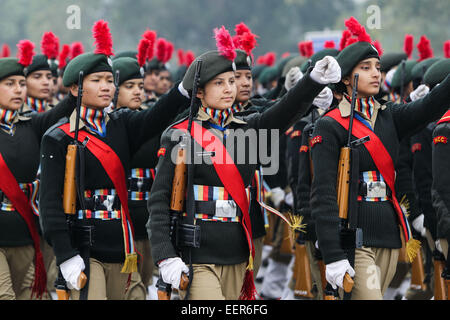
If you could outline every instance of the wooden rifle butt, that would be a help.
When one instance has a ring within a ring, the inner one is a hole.
[[[347,147],[341,148],[339,161],[338,168],[337,193],[337,201],[339,209],[339,217],[342,219],[347,219],[348,215],[348,209],[349,205],[348,202],[349,198],[350,182],[350,177],[351,165],[350,161],[351,157],[351,148]]]
[[[76,167],[77,147],[74,143],[67,146],[66,162],[65,169],[63,201],[63,208],[65,213],[69,215],[75,215],[76,211]]]
[[[185,149],[181,148],[178,151],[177,156],[176,165],[174,173],[172,188],[171,201],[170,208],[175,212],[183,212],[184,208],[185,194],[187,174],[187,168],[185,158]]]
[[[425,279],[425,275],[423,261],[422,253],[421,249],[419,250],[418,250],[417,254],[414,260],[412,261],[411,266],[411,288],[415,289],[419,289],[425,291],[427,288],[426,284],[424,283]]]
[[[297,265],[297,277],[295,282],[295,286],[294,295],[298,297],[313,298],[312,289],[312,281],[310,265],[309,259],[306,246],[303,244],[295,243],[295,258]]]
[[[346,273],[343,280],[343,284],[344,292],[349,293],[352,291],[354,284],[354,282],[350,275],[347,273]]]
[[[441,277],[442,271],[443,273],[445,261],[441,260],[436,260],[435,258],[434,263],[434,283],[435,281],[434,290],[434,299],[437,300],[445,300],[447,299],[445,289],[445,280]]]
[[[171,298],[171,294],[172,288],[169,284],[163,283],[162,278],[159,278],[157,286],[162,283],[162,290],[159,286],[157,292],[158,300],[170,300]],[[184,291],[188,289],[187,288],[189,284],[189,280],[188,276],[184,273],[182,273],[180,280],[180,282],[179,289]]]
[[[63,290],[59,289],[56,289],[56,292],[58,300],[62,300],[61,301],[65,300],[69,300],[70,298],[70,291]]]

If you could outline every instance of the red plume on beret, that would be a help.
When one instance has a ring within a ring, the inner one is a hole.
[[[158,38],[156,42],[156,57],[159,61],[164,63],[164,61],[166,57],[166,40],[163,38]]]
[[[82,43],[80,42],[75,42],[71,44],[71,48],[70,59],[73,59],[79,55],[83,54],[84,52],[84,48]]]
[[[51,32],[45,32],[43,35],[41,42],[41,52],[49,59],[55,59],[58,57],[59,51],[59,41],[58,37],[55,36],[53,32],[49,31]]]
[[[448,41],[445,41],[443,47],[444,53],[444,57],[446,58],[450,58],[450,40],[446,40]]]
[[[147,51],[147,55],[146,59],[149,60],[153,59],[155,50],[155,44],[157,35],[155,31],[149,30],[148,30],[141,36],[144,38],[148,40],[149,41],[149,45]]]
[[[336,45],[334,41],[332,40],[328,40],[324,42],[324,48],[331,49],[335,49],[336,47]]]
[[[265,57],[266,59],[265,55],[261,55],[263,56],[259,56],[256,61],[256,64],[261,65],[265,64]]]
[[[403,51],[407,54],[408,58],[411,58],[413,50],[413,43],[414,39],[412,35],[408,34],[406,34],[404,38],[404,40]]]
[[[346,42],[345,47],[346,47],[354,43],[358,42],[358,39],[356,38],[348,38]]]
[[[2,49],[2,51],[0,57],[5,58],[10,57],[11,53],[10,46],[9,48],[8,44],[3,44]]]
[[[274,65],[276,61],[276,54],[273,52],[267,52],[265,56],[265,64],[270,67]]]
[[[281,55],[281,56],[283,59],[289,57],[290,57],[291,53],[290,55],[290,52],[286,52]]]
[[[244,34],[245,33],[251,33],[251,31],[249,27],[243,22],[240,22],[242,23],[236,25],[235,28],[236,35],[240,36]]]
[[[419,62],[429,58],[432,58],[433,56],[433,49],[431,48],[430,41],[425,35],[422,35],[420,39],[418,45],[417,43],[417,48],[419,52]]]
[[[339,50],[342,51],[346,46],[346,44],[349,38],[351,38],[352,35],[350,31],[346,29],[342,32],[342,36],[340,41]]]
[[[147,58],[147,53],[150,42],[148,39],[144,38],[142,38],[139,43],[138,46],[138,51],[137,58],[139,66],[143,67],[142,66],[146,64]]]
[[[362,42],[367,42],[371,43],[372,41],[369,34],[367,33],[365,29],[358,21],[358,20],[353,17],[351,17],[345,21],[345,25],[354,37],[357,37],[357,41]]]
[[[178,63],[179,66],[185,65],[185,61],[184,50],[180,48],[181,49],[177,49],[177,53]]]
[[[103,20],[99,20],[94,24],[93,29],[93,36],[95,40],[94,45],[97,47],[94,51],[95,54],[102,54],[108,56],[114,56],[113,49],[113,45],[112,36],[107,22]]]
[[[66,44],[64,44],[60,53],[59,56],[58,61],[59,59],[58,69],[63,69],[67,64],[67,60],[71,52],[70,46]]]
[[[195,58],[195,56],[193,52],[189,50],[185,53],[184,62],[187,67],[188,67],[194,62]]]
[[[174,46],[172,42],[168,41],[166,41],[165,55],[164,60],[163,62],[165,63],[169,62],[172,58],[174,50]]]
[[[313,42],[311,41],[306,41],[305,44],[305,55],[307,58],[311,57],[314,53]]]
[[[375,40],[373,43],[374,46],[377,50],[380,57],[383,55],[383,50],[381,44],[378,40]]]
[[[217,48],[220,54],[229,60],[234,61],[237,55],[235,49],[236,49],[231,36],[228,30],[223,26],[220,29],[215,27],[214,32],[216,43]]]
[[[299,52],[301,56],[306,56],[305,46],[305,42],[299,42],[298,45]]]
[[[28,40],[22,40],[17,44],[18,50],[18,54],[19,64],[23,65],[24,67],[28,67],[32,62],[33,58],[35,54],[34,50],[35,46],[34,43]]]

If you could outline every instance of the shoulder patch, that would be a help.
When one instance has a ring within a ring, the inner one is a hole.
[[[446,138],[448,137],[442,136],[438,136],[434,138],[433,141],[433,142],[435,145],[439,143],[447,144],[448,139]]]
[[[287,135],[289,135],[293,132],[294,128],[292,125],[285,133]]]
[[[290,138],[293,139],[293,138],[301,136],[301,131],[299,130],[295,130],[290,134]]]
[[[308,146],[304,145],[302,145],[299,150],[300,153],[304,152],[307,153],[309,149]]]
[[[157,153],[157,156],[158,158],[162,156],[165,156],[166,152],[166,148],[160,148]]]
[[[411,148],[411,152],[414,153],[418,151],[421,151],[422,147],[421,143],[416,143],[414,144],[413,144]]]
[[[310,145],[312,149],[317,143],[322,143],[323,139],[322,140],[322,136],[318,136],[314,137],[312,140],[311,138]]]

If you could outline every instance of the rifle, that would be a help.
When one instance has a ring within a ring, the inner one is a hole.
[[[184,135],[181,142],[178,151],[174,176],[172,183],[172,190],[170,208],[170,237],[175,248],[180,247],[182,240],[179,228],[181,227],[178,222],[180,215],[185,211],[185,197],[187,188],[192,184],[192,177],[193,159],[194,155],[192,146],[193,142],[191,138],[190,167],[187,166],[186,150],[189,137]],[[194,109],[200,76],[202,60],[198,60],[197,62],[191,99],[188,129],[190,135],[195,111]],[[158,289],[158,300],[170,300],[172,286],[164,282],[160,276],[156,285]],[[194,273],[192,271],[190,280],[186,274],[182,273],[179,288],[184,291],[188,289]],[[199,236],[198,230],[194,228],[192,231],[195,235]],[[188,195],[189,198],[189,190]]]
[[[80,110],[83,92],[83,71],[80,71],[79,77],[77,102],[76,111],[77,115],[76,120],[75,138],[67,147],[65,171],[63,195],[63,208],[70,228],[71,227],[73,218],[75,216],[76,212],[77,187],[76,178],[77,158],[80,146],[78,140],[78,131],[80,115]],[[59,270],[59,273],[55,283],[56,292],[58,296],[58,300],[69,300],[70,292],[62,275],[61,270]],[[78,285],[81,290],[87,284],[87,276],[82,272],[78,280]]]
[[[120,74],[120,70],[116,70],[114,81],[115,87],[115,92],[113,100],[113,105],[115,110],[117,107],[118,99],[120,88],[119,84]]]
[[[295,245],[295,251],[296,273],[296,277],[294,295],[297,297],[313,298],[312,289],[312,282],[310,264],[306,246],[304,240],[297,238]]]
[[[444,300],[448,299],[445,286],[446,286],[446,280],[442,276],[443,273],[445,268],[445,258],[443,254],[436,249],[435,249],[433,253],[434,267],[434,299],[437,300]],[[448,286],[448,281],[447,284]]]
[[[352,130],[355,113],[355,105],[357,97],[358,84],[359,74],[355,74],[352,95],[350,120],[348,134],[347,145],[341,148],[338,168],[337,187],[337,201],[339,209],[341,241],[344,250],[346,251],[350,264],[354,265],[354,249],[362,247],[362,230],[357,227],[357,203],[356,201],[358,193],[359,165],[359,155],[358,151],[355,147],[367,141],[368,136],[358,140],[352,141]],[[354,283],[347,272],[344,278],[344,296],[349,298]]]
[[[425,274],[423,260],[422,251],[423,250],[419,249],[415,258],[411,263],[411,282],[410,287],[413,289],[425,291],[427,290],[427,286],[425,282]]]

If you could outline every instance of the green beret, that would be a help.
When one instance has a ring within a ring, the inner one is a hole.
[[[32,62],[24,71],[26,76],[29,76],[31,73],[42,70],[51,71],[50,61],[46,56],[42,54],[39,54],[34,56]]]
[[[381,71],[382,72],[387,72],[394,67],[401,63],[401,61],[409,59],[406,53],[385,53],[380,57]]]
[[[19,75],[20,76],[25,76],[24,73],[24,66],[18,63],[18,59],[14,58],[1,58],[0,61],[0,81],[8,77],[13,76]]]
[[[436,85],[443,81],[450,73],[450,59],[446,58],[448,59],[442,59],[431,66],[429,68],[426,72],[423,78],[423,82],[432,88]]]
[[[259,78],[259,82],[264,85],[268,83],[277,79],[278,79],[278,69],[276,66],[272,66],[267,68],[262,71]]]
[[[98,72],[113,72],[112,67],[112,62],[110,58],[102,54],[96,54],[92,52],[88,52],[80,55],[71,60],[68,64],[64,72],[63,80],[63,84],[65,87],[69,87],[73,84],[78,84],[80,70],[84,72],[84,77],[90,74]]]
[[[265,68],[267,68],[267,66],[262,64],[258,65],[257,65],[252,68],[252,76],[254,80],[257,80],[260,76],[260,75]]]
[[[327,48],[321,50],[314,54],[302,64],[301,69],[302,73],[306,73],[307,70],[310,66],[314,66],[316,62],[322,59],[326,56],[331,56],[335,57],[339,54],[339,50],[331,48]],[[309,60],[311,60],[310,64]]]
[[[242,50],[236,50],[237,55],[235,61],[237,71],[238,70],[251,70],[253,61],[250,55],[249,57],[246,52]]]
[[[165,65],[155,57],[151,60],[147,62],[146,67],[146,71],[161,70],[162,70],[166,69]]]
[[[341,68],[341,74],[342,78],[346,76],[350,75],[355,66],[365,59],[372,58],[379,58],[379,54],[376,48],[371,43],[367,42],[357,42],[350,45],[345,48],[337,55],[336,59],[339,64]]]
[[[124,51],[115,55],[113,59],[112,59],[113,61],[118,59],[120,58],[127,57],[135,59],[137,59],[137,56],[138,52],[136,51]]]
[[[405,62],[405,65],[403,77],[403,84],[405,85],[412,81],[412,71],[413,67],[417,64],[417,61],[413,60],[409,60]],[[401,87],[402,75],[402,64],[400,64],[396,70],[393,77],[391,84],[392,89],[393,88],[399,88]]]
[[[428,68],[436,62],[442,59],[438,58],[429,58],[417,63],[412,69],[411,74],[413,82],[415,80],[421,80],[428,69]]]
[[[294,58],[295,57],[291,55],[281,59],[276,65],[277,71],[278,72],[277,77],[282,77],[283,70],[285,66],[288,62]]]
[[[119,86],[126,81],[134,79],[143,79],[144,75],[144,70],[139,65],[137,60],[129,57],[124,57],[113,60],[113,72],[115,76],[117,71],[119,71]]]
[[[300,68],[305,61],[306,58],[302,56],[298,55],[289,61],[284,67],[282,73],[282,77],[285,77],[289,70],[295,67],[299,67]]]
[[[205,84],[214,78],[218,75],[225,72],[234,71],[236,67],[233,61],[230,60],[221,55],[218,51],[215,50],[204,53],[195,59],[188,69],[183,79],[183,87],[187,90],[192,90],[193,86],[196,68],[198,60],[202,60],[202,63],[200,75],[199,87],[203,88]]]

